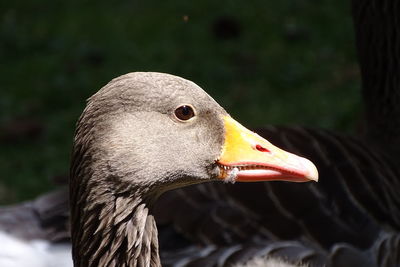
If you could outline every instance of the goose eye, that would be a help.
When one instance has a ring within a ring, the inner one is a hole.
[[[174,113],[177,119],[182,120],[180,121],[185,121],[190,119],[195,116],[195,115],[194,111],[192,107],[187,105],[182,105],[176,109]]]

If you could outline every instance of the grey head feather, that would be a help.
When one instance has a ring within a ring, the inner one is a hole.
[[[127,74],[114,79],[90,98],[77,124],[72,156],[70,183],[71,217],[73,252],[75,266],[96,266],[100,264],[110,266],[155,266],[159,265],[157,233],[151,209],[152,204],[161,193],[167,190],[187,185],[216,179],[219,172],[215,162],[221,153],[224,137],[223,117],[228,114],[215,101],[193,82],[172,75],[152,72],[138,72]],[[195,109],[195,116],[187,121],[180,121],[174,117],[175,108],[183,105],[189,105]]]
[[[91,164],[94,170],[100,170],[103,175],[98,175],[97,180],[104,176],[104,171],[112,173],[112,177],[117,177],[130,184],[137,181],[140,185],[158,183],[163,179],[173,179],[184,176],[205,179],[210,178],[210,169],[205,170],[204,166],[211,167],[220,154],[223,141],[223,133],[222,116],[227,113],[209,96],[199,87],[191,82],[175,76],[158,73],[131,73],[117,78],[113,80],[88,100],[87,106],[78,124],[75,140],[75,147],[83,147],[90,151],[91,159]],[[195,108],[196,116],[189,122],[180,122],[173,119],[173,111],[182,104],[190,104]],[[129,174],[135,175],[135,181],[132,181]]]

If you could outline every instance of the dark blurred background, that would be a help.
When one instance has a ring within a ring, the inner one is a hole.
[[[10,203],[31,198],[53,187],[55,183],[64,181],[68,178],[69,156],[75,123],[85,104],[86,99],[114,77],[133,71],[157,71],[175,74],[192,80],[201,86],[243,124],[249,127],[270,124],[303,125],[311,127],[320,127],[348,132],[353,132],[360,112],[359,72],[355,57],[354,38],[349,2],[332,0],[265,0],[242,1],[237,0],[217,1],[212,0],[192,1],[183,0],[151,1],[83,1],[73,0],[67,1],[1,1],[0,7],[0,204]]]

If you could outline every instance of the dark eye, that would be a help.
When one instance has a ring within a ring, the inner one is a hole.
[[[177,119],[182,120],[180,121],[185,121],[190,119],[195,116],[195,115],[194,111],[192,107],[188,105],[182,105],[176,109],[174,113]]]

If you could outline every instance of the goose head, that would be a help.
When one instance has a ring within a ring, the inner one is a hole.
[[[266,140],[239,124],[217,103],[197,85],[192,82],[173,75],[149,72],[136,72],[121,76],[113,80],[91,97],[77,124],[73,148],[70,184],[71,198],[72,237],[75,263],[77,257],[85,257],[86,254],[101,256],[105,253],[100,247],[118,247],[113,240],[130,234],[126,230],[127,222],[132,221],[140,203],[145,203],[146,209],[164,191],[192,184],[210,181],[258,181],[283,180],[295,182],[317,180],[318,174],[315,166],[308,160],[284,151],[274,146]],[[115,241],[121,246],[124,241]],[[85,262],[97,262],[89,259]],[[145,211],[147,216],[152,211]]]
[[[94,172],[93,178],[102,183],[115,183],[114,187],[122,184],[128,188],[143,187],[160,192],[189,184],[215,180],[246,181],[282,180],[293,181],[302,181],[317,180],[318,174],[315,166],[310,161],[279,149],[261,137],[245,128],[228,115],[224,109],[198,86],[192,82],[176,76],[161,73],[137,72],[121,76],[113,80],[89,99],[87,106],[78,123],[74,142],[75,150],[84,157],[86,171]],[[76,175],[76,180],[85,177]]]

